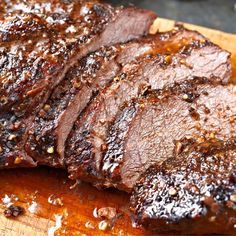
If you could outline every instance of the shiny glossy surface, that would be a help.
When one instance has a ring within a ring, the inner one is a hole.
[[[98,235],[146,235],[150,234],[142,229],[133,228],[128,206],[129,202],[129,195],[124,193],[113,190],[104,191],[100,191],[89,185],[82,183],[71,189],[75,182],[68,180],[66,172],[62,170],[55,170],[47,168],[39,168],[35,169],[26,169],[6,170],[0,172],[0,236],[3,231],[7,236],[12,234],[17,235],[18,232],[38,232],[38,235],[47,235],[49,230],[51,234],[55,231],[55,235],[91,235],[91,233]],[[116,221],[112,230],[108,229],[105,231],[99,229],[99,223],[102,219],[95,218],[96,214],[95,208],[99,209],[102,207],[112,207],[116,208],[117,212],[123,215]],[[23,206],[26,211],[24,215],[12,220],[6,219],[3,215],[3,211],[10,200],[16,205]],[[56,221],[59,229],[55,230]],[[22,227],[22,231],[20,231],[19,227]]]
[[[37,232],[43,235],[47,234],[48,230],[52,233],[57,220],[59,228],[54,234],[48,234],[49,235],[75,235],[90,234],[93,232],[94,235],[129,235],[127,234],[137,235],[144,234],[143,229],[136,229],[132,227],[132,222],[128,208],[129,198],[127,194],[113,190],[105,191],[100,191],[86,184],[81,183],[72,188],[75,183],[67,179],[67,174],[61,170],[54,170],[46,168],[38,168],[36,169],[23,169],[0,171],[0,210],[1,214],[0,219],[0,235],[2,230],[7,227],[9,220],[3,217],[3,210],[10,201],[16,205],[24,207],[25,214],[14,219],[16,223],[19,221],[23,227],[32,223],[32,232]],[[107,221],[108,224],[114,225],[111,230],[107,227],[105,231],[101,230],[101,221],[105,219],[96,218],[96,210],[104,207],[114,207],[117,212],[115,221]],[[27,217],[30,217],[29,222],[27,222]],[[17,229],[13,227],[12,232]],[[39,227],[43,223],[43,227]]]
[[[236,55],[233,55],[232,58],[232,63],[233,71],[232,76],[232,80],[236,85]]]
[[[173,229],[178,232],[187,232],[191,235],[216,234],[222,234],[235,235],[236,231],[236,184],[235,180],[236,154],[234,145],[223,144],[216,139],[212,139],[201,144],[197,143],[188,146],[190,140],[186,140],[184,151],[173,158],[163,162],[161,166],[156,166],[149,169],[135,187],[132,196],[131,201],[139,222],[153,230],[162,231]]]
[[[131,219],[128,210],[129,195],[123,193],[114,191],[100,191],[86,184],[82,184],[71,190],[70,187],[75,183],[68,180],[66,173],[60,170],[54,170],[41,168],[28,170],[26,169],[0,171],[0,235],[30,235],[43,235],[47,235],[49,229],[53,233],[56,227],[51,228],[56,225],[56,219],[59,227],[62,220],[62,226],[54,235],[67,235],[113,235],[148,235],[148,232],[138,229],[133,228]],[[124,217],[120,218],[116,223],[113,230],[103,231],[98,229],[98,225],[101,220],[94,217],[93,212],[95,208],[105,207],[107,206],[117,207],[118,212],[124,213]],[[26,211],[25,215],[13,220],[6,219],[3,215],[3,210],[9,200],[9,196],[12,200],[11,194],[20,199],[15,204],[25,207]],[[225,36],[228,40],[223,40],[219,39],[218,34],[205,29],[204,33],[208,33],[208,37],[225,48],[232,49],[236,54],[236,49],[229,36]],[[53,198],[60,198],[64,206],[55,206],[48,202],[53,202]],[[233,64],[234,66],[234,78],[236,78],[236,57],[234,56]],[[193,26],[190,28],[199,29]],[[166,26],[166,22],[162,23]],[[95,229],[91,229],[94,225]]]

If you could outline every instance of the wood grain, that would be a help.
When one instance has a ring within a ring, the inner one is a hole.
[[[53,170],[46,168],[39,168],[31,170],[24,169],[18,170],[0,171],[0,235],[5,236],[41,236],[48,235],[48,230],[55,225],[55,215],[62,216],[62,227],[54,235],[147,235],[150,234],[142,229],[132,227],[131,217],[128,209],[129,195],[113,190],[100,191],[86,184],[82,183],[72,189],[70,188],[74,183],[67,179],[67,174],[62,170]],[[186,28],[197,30],[214,42],[232,53],[234,72],[234,76],[236,69],[236,35],[221,32],[194,25],[184,24]],[[114,225],[113,229],[104,231],[99,230],[98,225],[101,220],[94,217],[93,212],[95,208],[107,207],[108,206],[115,207],[120,215]],[[3,216],[3,212],[6,207],[1,200],[5,195],[10,196],[14,204],[25,207],[25,214],[15,219],[8,219]],[[159,18],[155,22],[151,30],[153,32],[158,31],[164,31],[172,29],[176,25],[174,21]],[[49,203],[48,198],[53,195],[54,198],[60,198],[64,206],[53,205]],[[35,202],[36,208],[34,213],[30,213],[29,208]]]
[[[198,31],[208,38],[213,42],[219,45],[223,48],[229,51],[235,55],[236,53],[236,35],[227,33],[225,33],[221,31],[214,30],[199,26],[178,22],[184,25],[187,29],[196,30]],[[151,30],[153,33],[158,31],[161,32],[173,29],[174,25],[175,27],[176,22],[171,20],[161,18],[157,18],[153,25]]]

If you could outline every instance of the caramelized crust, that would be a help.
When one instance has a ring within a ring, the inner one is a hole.
[[[0,23],[0,119],[3,125],[0,128],[1,138],[1,167],[5,165],[9,167],[14,167],[14,162],[20,166],[23,162],[26,166],[28,159],[29,165],[37,165],[38,159],[34,160],[25,153],[24,148],[27,135],[36,115],[44,105],[54,87],[59,84],[64,77],[69,68],[74,65],[77,61],[89,53],[98,49],[102,46],[106,46],[121,42],[125,42],[138,37],[147,33],[151,24],[156,17],[154,13],[133,7],[125,8],[114,8],[107,4],[103,4],[96,1],[81,1],[59,0],[43,1],[45,0],[17,1],[12,0],[8,1],[1,1],[0,6],[1,12]],[[50,136],[48,138],[49,144],[51,144]],[[14,161],[15,158],[22,161]],[[123,24],[127,19],[127,24]],[[48,151],[52,154],[51,150]]]
[[[30,135],[26,144],[27,153],[39,162],[38,164],[58,165],[63,165],[64,161],[64,156],[65,142],[74,122],[90,101],[94,97],[108,84],[112,81],[114,77],[118,74],[123,66],[146,54],[154,54],[164,52],[174,52],[178,50],[179,44],[183,45],[194,40],[205,40],[203,36],[196,32],[187,30],[183,28],[176,28],[175,30],[168,32],[145,37],[130,42],[125,44],[119,44],[109,47],[103,47],[98,51],[89,55],[76,63],[74,67],[69,70],[64,79],[53,91],[43,108],[36,117],[33,127],[30,131]],[[54,154],[52,159],[52,153],[47,152],[51,150]]]
[[[196,139],[200,143],[209,138],[215,138],[226,141],[236,136],[235,128],[236,130],[235,116],[236,112],[235,107],[236,97],[234,93],[234,86],[211,86],[207,85],[197,86],[195,85],[191,86],[182,84],[181,88],[176,87],[173,91],[165,91],[161,94],[152,94],[145,99],[141,99],[132,102],[124,108],[109,130],[107,141],[107,150],[102,163],[102,170],[107,179],[107,183],[127,191],[132,191],[134,185],[142,173],[152,165],[159,164],[165,160],[172,157],[175,152],[179,153],[183,149],[185,144],[179,141],[186,138],[188,143],[192,139]]]
[[[63,81],[55,88],[43,108],[35,119],[34,124],[26,144],[26,149],[29,154],[37,160],[39,164],[45,164],[54,166],[57,165],[64,165],[63,161],[64,153],[64,143],[70,130],[71,129],[76,118],[100,89],[106,85],[119,70],[119,65],[112,61],[116,54],[117,50],[114,46],[110,48],[104,48],[84,58],[68,71]],[[112,66],[109,71],[106,71],[108,66]],[[53,160],[51,157],[53,153]],[[50,154],[50,149],[52,150]]]
[[[170,159],[159,165],[151,167],[143,176],[134,189],[131,199],[132,207],[137,217],[137,222],[142,224],[152,230],[162,232],[167,231],[188,232],[188,234],[235,234],[236,214],[236,155],[235,142],[232,149],[226,150],[227,145],[220,150],[214,150],[211,143],[204,143],[205,146],[211,146],[210,150],[204,146],[203,151],[195,150],[200,148],[198,144],[196,148],[191,148],[190,151],[184,152],[175,158]]]
[[[167,89],[177,84],[182,84],[186,82],[198,84],[207,83],[214,84],[226,82],[229,78],[230,74],[229,58],[229,54],[207,41],[195,41],[187,45],[179,43],[179,53],[168,54],[160,54],[153,56],[146,56],[133,63],[126,65],[122,70],[119,76],[115,78],[113,83],[102,91],[86,109],[84,113],[79,118],[75,124],[73,129],[67,141],[67,145],[66,162],[69,168],[71,174],[71,178],[81,178],[96,183],[96,179],[101,179],[97,182],[102,182],[103,177],[103,173],[101,173],[103,156],[107,149],[107,143],[108,129],[116,117],[124,103],[129,103],[132,99],[143,95],[149,89],[155,89],[160,90]],[[151,125],[149,122],[147,125]]]

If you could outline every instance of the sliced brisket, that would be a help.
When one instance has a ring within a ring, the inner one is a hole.
[[[89,102],[94,95],[112,79],[121,67],[115,62],[114,58],[117,52],[118,48],[112,47],[110,48],[104,48],[80,60],[74,67],[69,70],[64,79],[54,90],[44,106],[35,118],[33,127],[31,128],[29,137],[26,143],[26,149],[28,154],[38,161],[38,164],[42,164],[56,166],[64,165],[63,161],[64,151],[64,143],[71,129],[76,118]]]
[[[132,209],[134,210],[138,224],[142,224],[151,230],[162,232],[167,231],[200,235],[205,234],[220,234],[235,235],[236,231],[235,227],[236,221],[236,148],[234,142],[234,148],[227,150],[225,146],[221,149],[214,150],[214,142],[212,143],[203,143],[203,150],[199,150],[199,143],[196,150],[192,149],[166,161],[160,166],[157,165],[150,168],[143,176],[134,189],[131,199]]]
[[[225,141],[236,136],[236,94],[234,94],[235,86],[215,86],[203,85],[199,87],[182,87],[179,92],[176,87],[176,90],[172,92],[163,94],[161,99],[155,95],[148,96],[148,99],[140,99],[139,102],[133,102],[123,110],[109,130],[107,151],[103,159],[102,169],[108,180],[106,184],[110,184],[126,191],[131,191],[134,185],[142,173],[152,165],[159,164],[163,161],[182,151],[186,143],[180,141],[186,138],[188,143],[193,139],[198,140],[199,143],[204,142],[206,138],[215,138]],[[187,93],[181,93],[186,89]],[[180,93],[174,96],[173,93]]]
[[[1,83],[0,90],[1,102],[0,100],[1,139],[0,143],[1,147],[1,167],[12,167],[14,162],[17,166],[24,165],[36,165],[35,161],[24,152],[23,148],[28,130],[32,124],[35,115],[44,104],[48,97],[53,87],[60,83],[68,69],[78,60],[90,52],[98,49],[102,46],[110,45],[114,43],[124,42],[147,33],[151,24],[156,17],[154,13],[133,7],[125,8],[114,8],[107,4],[103,4],[96,1],[63,1],[57,0],[49,2],[41,1],[15,1],[14,0],[1,2],[0,4],[4,10],[0,18],[0,71]]]
[[[6,98],[1,104],[1,112],[4,108],[8,108],[15,104],[23,106],[21,110],[24,108],[30,111],[29,104],[34,108],[36,98],[41,99],[40,95],[45,87],[48,89],[59,83],[70,66],[89,52],[97,50],[102,46],[110,45],[114,43],[123,42],[140,36],[148,32],[149,27],[156,16],[155,14],[144,10],[132,8],[121,8],[117,9],[110,6],[110,5],[86,1],[58,1],[51,3],[32,1],[23,2],[19,1],[7,1],[8,6],[1,22],[0,33],[1,78],[3,84],[0,90],[1,96]]]
[[[136,62],[126,65],[123,69],[121,74],[114,79],[115,81],[98,95],[75,124],[73,129],[67,141],[66,154],[66,160],[71,178],[80,178],[95,183],[97,179],[101,183],[104,177],[101,171],[103,167],[102,162],[102,158],[107,149],[107,139],[108,129],[111,124],[124,103],[130,101],[134,98],[145,93],[148,88],[157,89],[159,90],[173,86],[173,84],[180,84],[186,82],[202,83],[207,82],[213,83],[228,81],[231,72],[230,67],[229,54],[218,47],[207,41],[201,42],[197,41],[185,46],[176,54],[167,55],[147,56],[142,58]],[[128,190],[131,186],[127,182]],[[136,143],[136,150],[139,143],[139,142]],[[152,126],[148,123],[149,127]]]
[[[171,51],[173,54],[177,49],[179,44],[182,45],[192,42],[194,40],[205,40],[203,36],[196,32],[180,28],[169,32],[146,37],[124,44],[120,44],[110,47],[103,47],[98,51],[87,56],[77,63],[74,67],[69,70],[64,79],[54,90],[46,103],[35,119],[34,124],[31,130],[26,146],[27,151],[30,156],[37,160],[39,164],[56,165],[63,165],[64,161],[64,145],[68,135],[74,123],[81,111],[85,108],[92,98],[101,90],[119,73],[122,66],[130,62],[136,58],[146,54],[151,54]]]

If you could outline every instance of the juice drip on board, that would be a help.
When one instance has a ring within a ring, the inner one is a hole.
[[[14,222],[11,232],[12,234],[20,228],[27,235],[32,235],[35,231],[42,235],[54,236],[59,235],[135,235],[146,235],[142,229],[133,228],[129,210],[129,195],[125,193],[114,190],[98,190],[90,185],[83,183],[77,183],[76,186],[74,181],[69,180],[66,171],[40,167],[42,168],[30,169],[0,170],[0,223],[4,227],[0,227],[3,233],[8,236],[8,225],[12,222]],[[100,209],[106,207],[111,207],[116,209],[118,216],[111,227],[106,228],[102,227],[100,222],[104,223],[104,220],[94,215],[94,209]],[[9,220],[4,216],[3,212],[7,207],[8,203],[23,207],[25,211],[23,215]]]
[[[232,81],[235,85],[236,83],[236,55],[233,55],[232,58]]]

